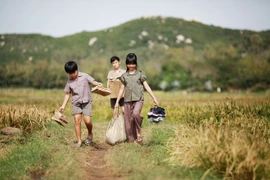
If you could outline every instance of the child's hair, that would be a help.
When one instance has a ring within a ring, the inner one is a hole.
[[[137,56],[133,53],[129,53],[126,58],[126,65],[131,64],[135,64],[136,65],[136,69],[137,69],[137,65],[138,67],[137,62]],[[127,70],[128,72],[128,67]]]
[[[68,63],[67,61],[64,67],[64,68],[67,74],[68,73],[73,73],[78,70],[78,67],[76,62],[72,61],[68,61]]]
[[[112,56],[110,60],[111,63],[113,63],[116,59],[119,63],[120,59],[118,56],[117,56]]]

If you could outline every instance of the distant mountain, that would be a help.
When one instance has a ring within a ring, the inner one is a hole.
[[[147,65],[146,61],[153,62],[158,59],[160,66],[164,66],[161,59],[168,58],[177,59],[177,53],[188,48],[192,48],[193,55],[193,59],[209,58],[210,54],[209,49],[213,48],[216,54],[220,46],[228,48],[232,47],[236,55],[231,54],[235,60],[240,58],[248,54],[259,55],[269,59],[270,31],[257,32],[246,30],[227,29],[219,27],[206,25],[195,21],[187,21],[177,18],[152,17],[144,18],[143,17],[125,23],[118,26],[112,27],[101,31],[91,32],[83,32],[59,38],[54,38],[49,36],[45,36],[37,34],[4,34],[0,35],[0,64],[4,67],[12,62],[23,64],[26,62],[30,62],[34,64],[40,61],[46,61],[50,64],[51,62],[62,64],[68,60],[84,61],[91,60],[95,62],[99,61],[105,63],[109,63],[108,59],[113,55],[119,55],[123,59],[128,52],[137,52],[142,58],[142,65]],[[179,61],[184,70],[189,71],[188,66]],[[105,71],[110,68],[107,64]]]
[[[54,38],[49,36],[45,36],[37,34],[2,34],[1,39],[0,50],[1,64],[6,64],[12,60],[21,62],[32,57],[37,60],[40,59],[52,59],[57,58],[62,53],[71,53],[82,58],[99,52],[101,53],[105,52],[109,54],[112,52],[123,51],[128,51],[129,49],[144,48],[149,48],[155,44],[160,44],[166,48],[181,48],[188,45],[193,47],[198,50],[203,49],[205,45],[219,40],[225,44],[232,44],[236,46],[240,44],[245,44],[249,37],[253,34],[257,34],[264,40],[264,46],[269,46],[270,42],[270,31],[258,32],[243,30],[238,30],[226,29],[219,27],[205,25],[201,23],[193,21],[186,21],[182,19],[174,18],[151,17],[149,18],[142,18],[133,20],[115,27],[112,27],[103,31],[89,32],[83,32],[72,35],[59,38]]]

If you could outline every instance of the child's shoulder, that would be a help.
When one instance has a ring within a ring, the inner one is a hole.
[[[113,75],[114,74],[114,70],[109,70],[107,75],[108,77]]]
[[[125,73],[124,71],[122,75],[128,75],[129,74],[126,70]]]
[[[85,72],[79,72],[80,74],[78,75],[86,78],[92,77],[92,76]]]
[[[85,76],[86,75],[90,75],[84,72],[79,72],[79,74]]]
[[[126,73],[126,70],[122,69],[120,69],[120,74],[122,74]]]
[[[145,74],[145,72],[141,70],[138,70],[138,73],[141,74]]]

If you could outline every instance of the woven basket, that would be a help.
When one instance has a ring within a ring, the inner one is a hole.
[[[63,126],[66,126],[68,124],[68,120],[66,116],[65,116],[57,110],[56,109],[54,115],[50,118],[59,124]]]
[[[91,91],[93,93],[100,94],[98,95],[106,96],[111,94],[111,91],[108,89],[103,87],[99,87],[98,86],[94,87]]]

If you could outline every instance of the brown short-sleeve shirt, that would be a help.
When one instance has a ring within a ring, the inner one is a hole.
[[[75,80],[69,78],[64,89],[64,91],[72,94],[72,101],[71,101],[73,105],[77,106],[83,103],[87,103],[92,101],[92,98],[90,89],[89,84],[94,81],[94,78],[87,74],[82,72],[78,72],[78,78]]]
[[[143,82],[147,80],[147,78],[144,72],[137,70],[134,74],[130,74],[127,72],[122,75],[120,79],[120,80],[125,86],[125,92],[124,101],[127,102],[137,101],[142,100],[143,102],[144,98],[144,91]]]
[[[122,83],[121,82],[119,79],[126,71],[122,69],[117,70],[119,71],[111,70],[109,71],[107,77],[108,80],[110,84],[110,89],[111,91],[110,98],[117,98],[118,96],[119,91]]]

